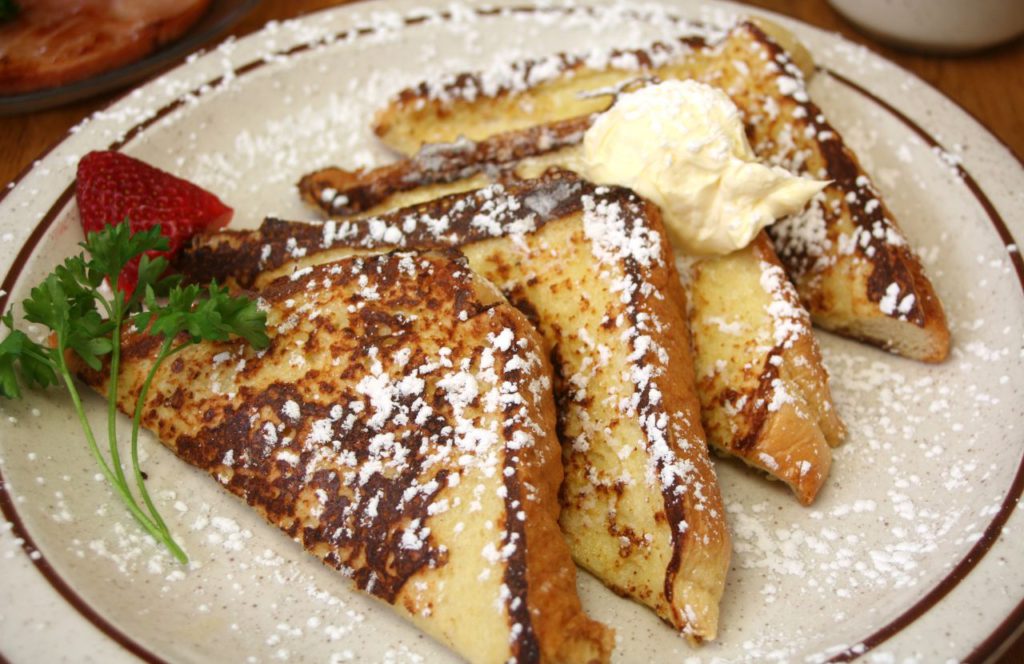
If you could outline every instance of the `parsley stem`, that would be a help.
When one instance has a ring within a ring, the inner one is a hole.
[[[65,383],[68,390],[91,451],[101,468],[102,473],[110,484],[116,485],[116,481],[105,459],[100,452],[89,422],[86,416],[79,395],[68,372],[61,361],[58,365],[58,371]]]
[[[73,404],[91,451],[101,467],[102,472],[108,482],[117,492],[133,517],[151,534],[162,542],[165,538],[156,529],[155,525],[142,511],[129,491],[126,484],[118,482],[100,451],[74,382],[65,362],[62,348],[58,345],[59,358],[57,362],[59,372],[71,396]]]
[[[113,332],[111,336],[112,347],[111,352],[108,388],[107,390],[108,442],[113,469],[120,484],[127,487],[128,483],[121,464],[116,427],[117,409],[117,400],[120,366],[121,333],[123,318],[123,312],[118,300],[120,295],[115,295],[115,301],[111,313],[111,320],[113,324]]]
[[[174,540],[151,498],[140,469],[138,454],[138,442],[142,413],[150,386],[158,369],[166,358],[171,354],[171,346],[174,338],[166,337],[157,356],[149,370],[136,400],[132,421],[131,440],[131,458],[137,486],[142,497],[158,527],[165,533],[167,538],[165,542],[176,558],[183,563],[189,562],[187,556]]]
[[[145,382],[136,404],[132,425],[131,440],[131,458],[133,473],[139,491],[153,524],[153,529],[147,528],[157,539],[163,543],[177,560],[183,564],[188,564],[188,557],[174,539],[151,497],[146,486],[139,463],[138,446],[139,425],[146,394],[156,368],[161,360],[158,359]],[[121,332],[123,321],[123,307],[119,300],[115,300],[113,314],[114,326],[108,387],[108,426],[112,459],[116,465],[120,482],[125,488],[125,492],[130,492],[129,486],[120,464],[116,428],[117,404],[116,398],[119,380],[119,368],[121,344]],[[115,297],[121,297],[119,292]]]
[[[224,290],[211,285],[208,299],[198,303],[199,287],[177,288],[175,277],[163,278],[168,262],[162,257],[150,259],[148,252],[165,252],[170,246],[159,225],[134,233],[128,220],[87,235],[81,246],[88,252],[67,258],[30,292],[22,304],[28,321],[46,326],[55,338],[56,344],[39,344],[15,329],[11,311],[0,317],[0,323],[11,331],[0,343],[0,397],[20,398],[20,382],[40,387],[63,382],[71,398],[90,451],[104,478],[135,520],[183,564],[189,559],[171,535],[147,488],[139,462],[138,437],[147,396],[158,366],[179,349],[208,337],[218,341],[233,331],[265,344],[264,318],[246,298],[231,299]],[[134,403],[130,454],[136,490],[130,484],[118,441],[117,412],[130,398],[118,399],[123,349],[121,334],[127,320],[136,315],[134,322],[155,321],[149,333],[167,335]],[[71,352],[94,371],[101,372],[107,353],[107,452],[102,451],[78,391],[69,365]],[[128,297],[116,285],[121,272],[134,260],[138,260],[136,291]],[[186,344],[173,345],[178,334],[193,325],[203,333],[189,336]],[[169,305],[160,304],[156,298],[167,296]],[[104,280],[110,285],[110,292],[103,287]]]

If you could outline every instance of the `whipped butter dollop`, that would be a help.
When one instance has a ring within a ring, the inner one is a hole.
[[[621,96],[610,109],[598,117],[583,138],[583,172],[594,183],[626,186],[659,206],[670,234],[680,248],[694,254],[726,254],[746,246],[759,231],[779,217],[799,211],[827,182],[798,177],[779,167],[759,164],[746,138],[742,118],[737,107],[724,92],[695,80],[661,82]]]

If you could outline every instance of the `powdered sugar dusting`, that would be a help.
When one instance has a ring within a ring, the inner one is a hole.
[[[980,252],[959,261],[961,251],[942,214],[934,217],[940,229],[922,253],[933,274],[982,275],[977,308],[952,310],[957,345],[953,363],[921,368],[826,336],[827,360],[833,369],[838,405],[852,428],[850,441],[836,456],[836,481],[810,513],[720,464],[737,549],[729,590],[730,613],[717,644],[691,650],[644,612],[636,612],[652,656],[708,661],[717,656],[785,662],[824,647],[823,633],[855,644],[863,624],[882,625],[894,611],[913,602],[971,545],[998,509],[998,497],[1017,459],[1012,456],[1019,432],[1019,409],[1005,391],[1020,383],[1020,321],[1013,306],[985,309],[982,301],[1015,303],[1011,265],[986,268],[1004,252]],[[153,109],[223,73],[225,82],[188,96],[185,104],[128,144],[126,150],[217,190],[239,211],[235,224],[253,224],[267,212],[303,214],[290,188],[300,172],[342,160],[345,166],[374,165],[390,159],[366,129],[368,115],[397,89],[423,78],[422,69],[395,66],[377,56],[374,69],[362,61],[399,48],[406,62],[429,62],[440,70],[458,71],[562,49],[582,33],[589,40],[640,45],[676,30],[669,21],[637,30],[635,20],[588,21],[585,12],[503,16],[488,20],[456,4],[457,18],[444,34],[455,38],[416,41],[413,29],[398,29],[392,11],[363,42],[348,37],[291,58],[275,55],[300,39],[327,33],[332,21],[283,22],[254,42],[229,42],[188,72],[177,72],[88,121],[4,201],[5,219],[18,219],[9,242],[23,241],[52,200],[20,196],[23,186],[37,189],[44,178],[70,180],[79,155],[122,137],[126,127],[155,114]],[[244,506],[211,490],[207,479],[188,473],[149,439],[142,441],[150,482],[161,488],[180,482],[176,495],[160,490],[156,501],[201,567],[179,571],[153,542],[132,540],[129,518],[109,512],[116,499],[93,480],[86,452],[65,444],[52,449],[32,426],[33,415],[16,403],[3,403],[0,464],[8,492],[48,559],[89,566],[96,583],[111,581],[104,592],[144,592],[186,608],[187,621],[162,613],[160,629],[189,643],[197,622],[216,621],[223,629],[211,648],[227,643],[240,660],[285,660],[316,655],[328,661],[442,661],[447,655],[409,631],[397,633],[371,600],[341,589],[337,577],[270,530]],[[885,67],[868,50],[831,38],[814,52],[872,77]],[[629,634],[629,606],[584,579],[587,609]],[[896,182],[916,213],[923,185],[917,178],[936,157],[907,139],[915,168]],[[260,119],[207,129],[213,115],[232,100],[260,109]],[[6,560],[24,556],[8,524],[0,523],[0,555]],[[947,304],[967,299],[955,276],[939,278]],[[260,72],[235,77],[232,70],[255,56],[272,63]],[[122,617],[134,634],[153,624],[151,612]],[[810,604],[830,607],[826,614],[798,611],[800,626],[775,622]],[[257,106],[245,90],[261,86],[280,93]],[[897,660],[906,652],[899,643],[870,652]],[[943,640],[946,654],[964,652],[962,635]],[[952,183],[948,191],[929,190],[928,197],[944,202],[959,191]],[[491,28],[491,21],[514,25],[519,34],[513,38]],[[994,603],[1017,589],[1010,583],[986,598]],[[0,636],[21,623],[6,615],[0,622]],[[20,446],[29,438],[39,458],[30,461]],[[98,521],[120,520],[121,529],[98,530]],[[892,200],[881,170],[865,162]],[[1004,532],[1005,550],[1020,542],[1018,534]],[[29,624],[29,629],[51,629],[50,617]],[[315,68],[317,76],[296,76],[298,66]],[[71,488],[92,482],[97,496]],[[923,84],[903,76],[908,89],[919,90]],[[878,493],[865,486],[864,478],[881,484]],[[336,55],[354,53],[341,69]]]

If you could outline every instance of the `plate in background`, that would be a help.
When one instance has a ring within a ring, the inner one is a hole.
[[[182,36],[141,59],[94,76],[55,87],[12,95],[0,95],[0,116],[36,111],[59,106],[128,86],[158,72],[170,64],[196,50],[228,30],[259,4],[259,0],[213,0],[204,15]]]

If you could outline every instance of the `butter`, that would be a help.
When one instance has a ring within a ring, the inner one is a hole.
[[[747,140],[739,110],[723,92],[706,84],[688,80],[662,82],[619,97],[615,104],[595,121],[583,138],[582,174],[595,183],[626,186],[659,206],[670,235],[679,248],[697,255],[726,254],[746,246],[762,229],[780,217],[800,211],[828,182],[798,177],[777,166],[759,164]]]

